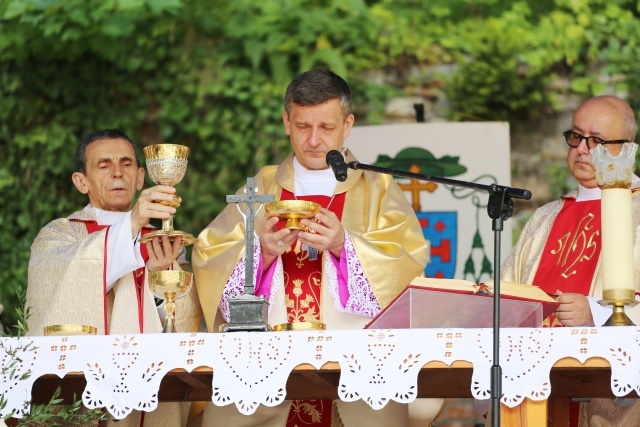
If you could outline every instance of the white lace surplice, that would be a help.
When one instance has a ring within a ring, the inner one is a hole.
[[[328,260],[324,264],[324,273],[329,279],[329,291],[333,299],[333,306],[338,311],[357,314],[372,317],[376,316],[381,310],[370,283],[366,277],[349,233],[345,229],[344,236],[345,240],[343,254],[347,263],[348,276],[346,285],[349,292],[349,297],[344,308],[341,304],[338,287],[337,269],[332,261]],[[220,309],[225,320],[229,321],[229,299],[242,295],[244,292],[246,253],[236,264],[225,286],[221,300]],[[276,267],[272,278],[270,292],[267,299],[269,303],[269,314],[275,305],[274,301],[278,288],[283,285],[283,272],[282,261],[279,256],[276,261]],[[254,259],[259,260],[261,256],[260,237],[255,234]],[[257,282],[258,269],[259,263],[254,261],[254,287]]]

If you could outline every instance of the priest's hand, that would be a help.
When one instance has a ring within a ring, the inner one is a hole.
[[[574,326],[595,326],[588,299],[585,295],[574,293],[564,293],[560,291],[557,291],[558,296],[555,300],[561,304],[552,315],[561,322],[563,326],[573,327]]]
[[[329,250],[336,258],[340,258],[344,242],[344,229],[336,214],[329,210],[324,208],[315,216],[314,220],[307,219],[303,219],[299,222],[310,231],[300,231],[299,238],[302,243],[322,251]]]
[[[152,240],[145,243],[149,256],[146,266],[149,271],[158,271],[167,270],[178,256],[181,248],[181,242],[182,238],[178,236],[171,242],[168,236],[164,236],[160,237],[154,237]]]
[[[259,228],[259,233],[262,257],[263,271],[270,267],[274,260],[285,252],[290,247],[297,237],[299,232],[298,230],[292,230],[285,228],[277,230],[276,226],[279,221],[279,217],[272,217],[264,220]]]
[[[132,237],[136,236],[144,226],[146,226],[151,218],[163,219],[167,219],[176,212],[176,208],[169,206],[165,206],[159,202],[164,201],[169,202],[173,199],[173,195],[176,191],[174,187],[162,185],[159,185],[145,189],[141,192],[136,203],[133,207],[131,217]]]

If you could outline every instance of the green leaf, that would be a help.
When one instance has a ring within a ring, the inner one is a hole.
[[[587,77],[581,77],[577,78],[574,78],[571,82],[571,89],[576,92],[579,93],[584,94],[588,94],[590,91],[591,83],[591,79]]]
[[[27,8],[27,2],[20,0],[10,0],[2,17],[2,18],[6,20],[10,20],[22,15],[26,12]]]
[[[134,10],[142,8],[146,4],[145,0],[117,0],[116,4],[119,9],[123,11],[134,11]]]

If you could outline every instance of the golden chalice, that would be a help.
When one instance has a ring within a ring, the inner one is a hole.
[[[266,204],[265,209],[266,215],[270,217],[276,216],[282,220],[286,220],[285,228],[302,230],[304,228],[298,220],[306,218],[313,218],[321,210],[321,206],[317,203],[309,201],[295,200],[286,200],[284,201],[279,201]]]
[[[167,144],[145,146],[144,151],[146,158],[146,166],[150,177],[155,184],[174,186],[180,182],[183,178],[187,168],[189,148],[183,145]],[[182,237],[182,245],[187,246],[196,242],[196,238],[191,234],[173,229],[173,222],[174,214],[167,219],[163,219],[162,224],[162,229],[144,235],[138,240],[142,243],[152,240],[155,236],[169,236],[172,242],[175,237]],[[180,206],[182,199],[174,193],[172,201],[161,201],[158,203],[176,208]]]
[[[163,307],[167,313],[163,327],[163,333],[170,333],[175,332],[176,307],[175,300],[187,295],[192,286],[193,280],[193,273],[185,271],[173,270],[158,271],[150,272],[148,281],[152,292],[154,296],[165,300]]]

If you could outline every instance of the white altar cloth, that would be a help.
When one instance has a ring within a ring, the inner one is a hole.
[[[492,329],[404,329],[400,330],[343,330],[321,331],[147,334],[137,335],[0,338],[0,399],[7,403],[0,411],[0,417],[15,411],[18,418],[28,411],[33,382],[44,374],[56,374],[61,377],[70,372],[83,371],[88,383],[81,398],[88,408],[104,407],[117,419],[123,418],[133,410],[152,411],[157,407],[160,382],[167,371],[182,368],[189,372],[200,365],[213,368],[212,401],[217,405],[235,404],[242,413],[252,414],[260,404],[274,407],[285,399],[287,377],[296,366],[306,363],[318,368],[328,362],[339,362],[341,371],[338,391],[339,399],[346,401],[364,400],[374,409],[383,408],[389,400],[405,403],[413,401],[417,394],[417,374],[430,361],[440,361],[449,365],[455,361],[467,361],[473,364],[471,392],[476,399],[489,399],[493,341]],[[550,369],[558,359],[573,357],[582,363],[589,358],[600,357],[609,361],[612,373],[611,386],[614,396],[624,396],[634,390],[640,393],[640,327],[579,328],[518,328],[501,330],[500,363],[502,370],[502,403],[513,408],[525,399],[544,400],[550,396]]]

